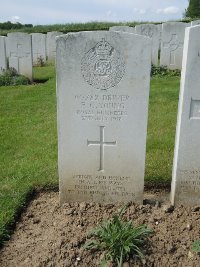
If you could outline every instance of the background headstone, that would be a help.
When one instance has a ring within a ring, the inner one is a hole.
[[[109,28],[109,31],[119,31],[124,32],[135,33],[135,28],[134,27],[124,26],[113,26]]]
[[[9,58],[9,51],[8,42],[8,38],[6,35],[5,39],[6,53],[6,57],[8,61]]]
[[[158,65],[158,61],[159,43],[160,33],[158,28],[157,25],[151,24],[143,24],[139,25],[136,25],[135,28],[135,33],[138,34],[146,36],[152,39],[152,62],[154,65]]]
[[[143,195],[146,139],[149,89],[151,61],[151,40],[143,36],[127,33],[104,31],[88,32],[70,33],[57,38],[57,88],[59,161],[60,194],[61,202],[70,201],[90,201],[111,203],[133,201],[142,203]]]
[[[16,32],[14,33],[8,33],[8,37],[7,41],[9,57],[9,67],[11,68],[15,68],[19,74],[23,74],[31,80],[32,80],[32,46],[31,35],[24,33]]]
[[[162,24],[162,41],[161,46],[160,65],[166,66],[170,69],[181,69],[182,65],[183,47],[185,32],[185,28],[189,26],[189,24],[180,22],[168,22]]]
[[[32,38],[32,42],[33,60],[33,65],[38,65],[40,62],[40,60],[43,60],[44,64],[46,61],[46,34],[38,33],[33,33],[31,34]]]
[[[200,24],[200,20],[195,20],[197,21],[191,21],[191,26],[199,25]]]
[[[6,52],[5,37],[1,36],[0,37],[0,73],[1,75],[2,71],[7,69],[7,65]]]
[[[158,29],[159,33],[159,50],[161,50],[162,34],[162,24],[157,24],[159,25],[156,25]]]
[[[47,32],[46,39],[47,56],[48,63],[49,62],[55,63],[53,62],[55,62],[56,52],[56,36],[62,35],[64,33],[60,32],[55,31],[51,32]]]
[[[200,205],[200,140],[199,136],[200,130],[200,77],[199,73],[200,67],[200,26],[196,26],[186,29],[183,58],[183,63],[179,101],[176,135],[174,158],[172,180],[171,200],[173,204],[196,205]]]

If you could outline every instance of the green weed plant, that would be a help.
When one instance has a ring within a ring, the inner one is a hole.
[[[117,265],[119,267],[123,266],[123,262],[128,260],[132,256],[136,256],[143,260],[144,256],[142,249],[146,242],[146,238],[154,232],[151,229],[144,225],[137,226],[133,226],[131,219],[128,221],[122,218],[122,217],[125,212],[126,207],[120,210],[119,213],[113,215],[113,217],[102,222],[103,223],[89,232],[89,237],[94,237],[96,238],[89,241],[85,244],[85,249],[96,249],[105,252],[104,257],[102,261],[100,266],[105,266],[110,261]]]
[[[200,240],[196,241],[195,240],[192,244],[192,250],[195,252],[200,253]]]
[[[156,66],[152,64],[151,69],[151,76],[162,77],[166,77],[164,76],[171,77],[175,77],[175,76],[179,77],[181,75],[181,71],[179,69],[171,70],[166,67],[168,66]]]
[[[14,68],[10,68],[7,70],[3,70],[2,74],[0,74],[0,86],[21,85],[26,85],[30,84],[30,80],[28,78],[23,75],[17,74],[17,72]]]
[[[42,56],[38,56],[40,57],[37,57],[37,61],[36,66],[40,67],[44,67],[45,65],[45,61],[43,57]]]

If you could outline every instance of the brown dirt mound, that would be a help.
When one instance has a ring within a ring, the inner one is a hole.
[[[88,230],[94,227],[104,219],[112,216],[122,205],[118,204],[114,205],[109,205],[90,203],[69,203],[59,206],[59,194],[56,192],[42,192],[32,201],[17,223],[15,231],[10,240],[5,245],[0,252],[0,267],[26,267],[28,266],[41,267],[45,266],[50,267],[71,267],[75,266],[88,267],[98,266],[102,257],[101,253],[97,251],[88,251],[83,248]],[[166,207],[168,194],[162,190],[152,190],[146,193],[146,198],[145,205],[135,205],[131,202],[126,211],[125,217],[132,220],[135,225],[146,224],[155,231],[155,234],[149,238],[145,259],[143,263],[135,259],[129,261],[129,266],[133,267],[140,266],[164,267],[167,266],[196,267],[200,266],[200,254],[191,251],[191,247],[192,241],[200,239],[200,207],[187,208],[182,206],[167,210]],[[159,200],[154,202],[153,198]]]

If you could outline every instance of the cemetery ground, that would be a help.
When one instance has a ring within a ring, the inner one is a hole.
[[[0,266],[98,266],[102,256],[100,252],[83,250],[87,231],[106,218],[112,216],[122,205],[108,205],[89,203],[59,205],[57,163],[56,97],[55,74],[54,65],[34,69],[34,78],[37,82],[31,85],[0,87],[0,179],[0,240],[1,244],[8,238],[16,222],[16,229],[9,242],[4,245],[0,252]],[[144,266],[198,266],[200,259],[198,253],[192,252],[192,241],[199,239],[200,207],[187,208],[182,206],[177,207],[173,210],[165,210],[170,188],[177,110],[180,77],[163,77],[151,79],[151,86],[149,108],[147,147],[145,174],[145,198],[149,199],[154,198],[159,199],[159,202],[150,201],[141,206],[130,203],[124,217],[131,219],[135,225],[145,224],[154,229],[154,233],[149,239],[147,245]],[[143,266],[139,261],[132,261],[129,266]],[[45,83],[40,82],[47,79]]]

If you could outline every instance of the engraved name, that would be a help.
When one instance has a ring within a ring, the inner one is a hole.
[[[120,121],[126,118],[128,114],[128,110],[127,107],[129,100],[129,95],[99,95],[93,94],[95,95],[75,95],[76,107],[75,113],[81,120],[96,121]]]

